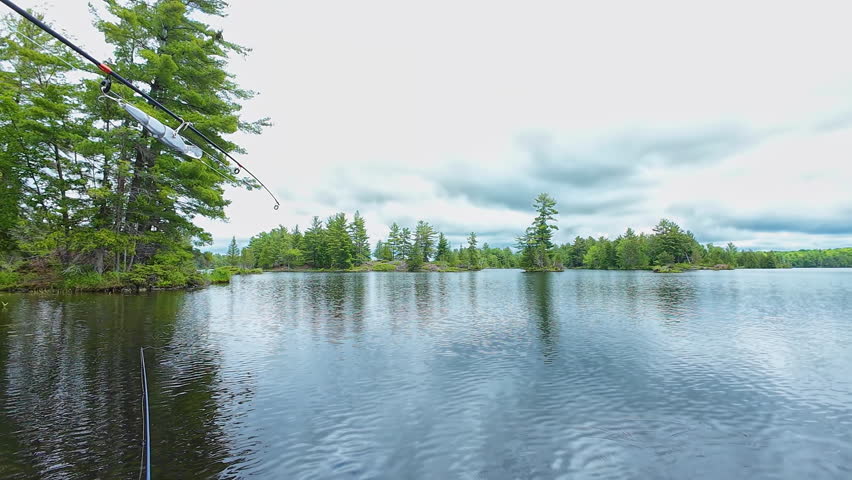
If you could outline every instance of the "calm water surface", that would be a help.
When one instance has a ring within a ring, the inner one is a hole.
[[[130,296],[115,295],[69,296],[0,295],[9,305],[0,312],[0,478],[138,478],[141,447],[139,348],[145,346],[152,400],[153,478],[186,478],[588,479],[852,479],[852,270],[789,270],[775,271],[695,272],[670,276],[639,272],[572,271],[559,274],[525,274],[515,271],[441,274],[266,274],[235,279],[232,285],[199,291]]]

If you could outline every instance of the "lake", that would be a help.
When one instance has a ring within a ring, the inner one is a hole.
[[[191,292],[166,292],[138,295],[0,295],[8,305],[0,313],[0,478],[138,478],[142,433],[139,347],[145,347],[151,401],[153,478],[188,478],[585,479],[852,479],[852,270],[780,270],[698,271],[671,276],[640,272],[578,271],[542,275],[498,270],[451,274],[370,273],[366,274],[274,273],[234,278],[233,284]]]

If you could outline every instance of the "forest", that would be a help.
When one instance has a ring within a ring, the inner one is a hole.
[[[233,238],[225,255],[217,255],[207,252],[199,259],[199,268],[231,266],[247,269],[253,268],[291,270],[368,271],[455,271],[478,270],[485,268],[519,268],[519,257],[509,248],[491,248],[486,242],[480,248],[475,231],[468,234],[465,244],[452,248],[446,236],[427,222],[421,220],[412,228],[392,224],[387,238],[376,242],[375,247],[371,248],[363,217],[356,211],[350,222],[345,213],[338,213],[323,221],[314,216],[310,227],[303,234],[298,226],[288,229],[282,226],[253,236],[246,247],[241,248]]]

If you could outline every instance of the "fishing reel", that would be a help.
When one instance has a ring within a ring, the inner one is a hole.
[[[101,91],[104,95],[108,95],[111,89],[112,85],[112,81],[111,77],[107,76],[100,82],[100,87]]]

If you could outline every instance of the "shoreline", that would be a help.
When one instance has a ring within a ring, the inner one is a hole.
[[[250,275],[268,273],[365,273],[375,272],[380,273],[454,273],[475,272],[487,270],[517,270],[521,273],[555,273],[584,270],[595,271],[643,271],[666,274],[684,273],[694,271],[775,270],[777,269],[753,269],[723,265],[708,266],[692,265],[678,265],[658,266],[636,269],[595,269],[579,267],[567,267],[561,270],[525,270],[521,268],[494,268],[466,269],[455,267],[444,267],[433,264],[424,264],[424,268],[418,271],[410,271],[397,265],[393,270],[373,269],[375,265],[355,267],[348,269],[278,268],[265,270],[257,269],[248,270],[235,267],[221,267],[210,272],[199,272],[204,281],[200,283],[190,283],[183,285],[166,286],[148,285],[131,285],[123,284],[117,285],[65,288],[31,279],[26,283],[0,287],[0,294],[47,294],[56,295],[86,293],[121,294],[137,294],[174,291],[194,291],[203,289],[213,285],[228,285],[233,275]],[[214,278],[213,272],[225,270],[227,277]],[[808,270],[816,267],[806,267],[794,268],[790,267],[782,270]],[[843,267],[823,267],[830,269]]]

